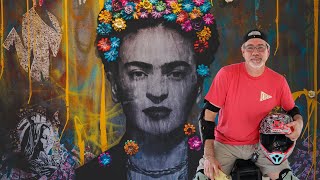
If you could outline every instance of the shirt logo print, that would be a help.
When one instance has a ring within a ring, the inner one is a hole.
[[[273,97],[272,96],[265,93],[266,92],[261,91],[260,100],[260,101],[264,101],[269,99]]]

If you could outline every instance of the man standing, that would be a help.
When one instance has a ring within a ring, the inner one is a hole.
[[[292,117],[294,121],[286,125],[293,129],[292,133],[286,135],[291,141],[296,141],[300,135],[303,127],[303,120],[298,108],[295,106],[290,89],[285,78],[281,75],[272,70],[265,65],[270,53],[270,46],[264,33],[258,30],[251,30],[245,35],[241,49],[245,62],[231,65],[222,68],[217,74],[213,81],[209,91],[205,98],[206,102],[202,115],[201,120],[204,130],[203,134],[204,140],[204,155],[200,162],[197,175],[199,174],[199,170],[203,169],[204,175],[212,179],[222,172],[229,175],[236,159],[250,159],[256,150],[259,155],[255,163],[260,169],[264,176],[266,174],[272,179],[277,179],[282,172],[287,172],[290,167],[287,159],[279,165],[275,165],[258,149],[259,135],[259,125],[261,120],[276,106],[280,106]],[[219,123],[215,129],[214,120],[219,111]],[[286,175],[289,179],[295,178],[291,172]]]

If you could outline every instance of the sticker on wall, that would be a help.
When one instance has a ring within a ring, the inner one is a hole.
[[[126,153],[126,154],[130,155],[134,155],[138,152],[139,148],[138,144],[134,141],[132,140],[128,140],[125,142],[124,149]]]
[[[59,23],[57,19],[54,15],[47,11],[47,14],[52,24],[53,28],[46,24],[37,13],[33,7],[27,13],[23,15],[22,22],[22,41],[15,28],[11,30],[3,44],[8,51],[13,44],[15,46],[20,64],[25,71],[28,72],[29,61],[32,63],[30,68],[31,72],[31,77],[33,81],[44,81],[49,79],[50,53],[50,49],[54,58],[56,57],[59,49],[62,37],[61,29]],[[32,62],[31,57],[33,57]]]
[[[98,158],[98,159],[100,166],[105,167],[110,165],[111,161],[111,157],[109,153],[107,152],[100,154]]]
[[[192,135],[196,132],[195,127],[193,124],[188,123],[184,125],[184,131],[185,135],[189,135],[188,136]]]
[[[189,148],[192,150],[194,150],[199,151],[201,148],[202,144],[201,139],[197,136],[193,136],[193,137],[188,139]]]

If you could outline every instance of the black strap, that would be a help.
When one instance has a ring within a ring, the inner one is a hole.
[[[220,108],[210,103],[209,101],[205,100],[204,103],[205,101],[204,109],[207,109],[213,112],[219,112]]]
[[[297,116],[297,114],[301,115],[299,108],[296,106],[287,112],[285,112],[293,118],[296,114]]]

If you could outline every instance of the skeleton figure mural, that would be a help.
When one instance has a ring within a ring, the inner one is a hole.
[[[51,153],[52,148],[54,144],[54,134],[53,129],[51,123],[46,120],[46,117],[39,113],[35,113],[30,116],[24,117],[19,124],[17,128],[21,147],[21,150],[29,161],[31,166],[30,165],[30,169],[40,174],[40,175],[44,175],[48,176],[52,174],[56,169],[55,164],[52,158]]]
[[[19,115],[20,121],[12,134],[10,141],[14,143],[13,148],[14,153],[12,156],[8,155],[12,152],[7,152],[7,154],[2,156],[2,164],[8,167],[0,167],[0,179],[39,179],[43,178],[48,179],[73,179],[74,173],[74,169],[77,164],[77,158],[70,153],[59,141],[59,129],[58,129],[60,122],[58,118],[58,111],[52,116],[48,116],[46,113],[46,108],[38,107],[34,109],[22,109]]]
[[[44,21],[39,15],[33,6],[27,13],[23,15],[22,22],[22,41],[15,28],[12,29],[5,40],[3,45],[8,51],[13,44],[15,46],[20,64],[25,71],[28,72],[29,61],[32,62],[30,69],[31,76],[33,81],[43,81],[49,79],[50,52],[50,48],[53,56],[56,57],[57,55],[62,37],[61,29],[59,23],[57,19],[54,15],[47,11],[43,10],[48,17],[51,24],[47,25]],[[32,56],[34,58],[31,60]]]

